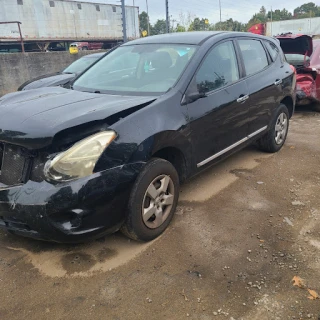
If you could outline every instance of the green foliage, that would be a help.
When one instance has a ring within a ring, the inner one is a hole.
[[[185,32],[186,30],[187,29],[183,26],[179,24],[177,24],[176,28],[173,29],[173,32]]]
[[[200,18],[196,17],[189,26],[188,31],[205,31],[209,29],[209,25],[204,22],[208,19],[204,18],[203,17],[200,21]]]
[[[144,31],[148,31],[148,15],[144,10],[139,16],[140,32]],[[150,29],[151,31],[151,27],[149,23]]]
[[[310,2],[308,3],[306,3],[295,9],[294,10],[294,17],[297,18],[301,18],[316,17],[320,16],[320,7],[315,4],[316,3]]]
[[[153,25],[151,29],[152,31],[151,30],[152,35],[155,35],[162,34],[166,33],[166,21],[162,19],[163,20],[157,20],[157,22]]]
[[[171,32],[199,31],[210,30],[239,31],[247,31],[252,26],[259,23],[265,23],[269,21],[275,21],[314,17],[320,17],[320,6],[318,6],[312,2],[308,2],[294,9],[293,14],[286,9],[285,8],[272,10],[267,11],[266,7],[262,6],[259,11],[252,16],[248,23],[242,23],[231,18],[224,21],[210,24],[206,22],[207,18],[200,18],[195,16],[190,13],[180,13],[178,22],[176,26],[171,25]],[[166,21],[162,19],[163,20],[157,20],[155,24],[150,26],[151,34],[153,35],[166,33]],[[148,29],[148,16],[146,12],[142,12],[139,16],[141,31]]]

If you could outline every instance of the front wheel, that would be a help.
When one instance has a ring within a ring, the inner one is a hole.
[[[257,141],[258,148],[262,150],[267,152],[274,153],[280,150],[284,144],[288,133],[289,125],[289,113],[287,108],[285,105],[281,104],[276,113],[271,123],[269,131],[262,137]]]
[[[143,241],[150,241],[162,234],[172,220],[177,205],[179,194],[179,178],[176,170],[171,163],[163,159],[155,158],[148,162],[144,168],[140,173],[132,189],[129,201],[126,220],[120,231],[131,239]]]

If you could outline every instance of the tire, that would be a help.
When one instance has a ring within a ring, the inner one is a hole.
[[[177,204],[179,196],[179,179],[177,171],[170,162],[159,158],[155,158],[148,162],[137,178],[131,191],[128,206],[126,220],[121,228],[121,232],[128,237],[134,240],[145,241],[149,241],[154,239],[164,232],[172,220]]]
[[[82,47],[83,52],[84,51],[88,50],[88,47],[84,46],[85,47]]]
[[[280,105],[276,112],[272,121],[268,132],[256,142],[259,149],[266,152],[273,153],[277,152],[281,149],[285,142],[288,133],[289,127],[289,118],[290,118],[289,114],[288,109],[284,104],[280,104]]]

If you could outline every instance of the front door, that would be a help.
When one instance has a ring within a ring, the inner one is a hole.
[[[229,40],[217,44],[208,52],[190,85],[203,94],[203,97],[187,105],[191,132],[191,138],[198,167],[207,163],[242,143],[248,134],[248,114],[249,106],[248,91],[246,81],[240,78],[238,62],[233,40]]]

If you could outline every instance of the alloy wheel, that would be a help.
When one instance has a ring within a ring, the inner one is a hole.
[[[284,141],[285,140],[288,128],[288,118],[286,114],[282,112],[278,117],[276,122],[275,129],[275,141],[277,145],[281,145]]]
[[[149,228],[152,229],[158,228],[160,226],[165,222],[169,215],[174,201],[174,185],[172,180],[170,176],[166,175],[160,175],[153,180],[150,184],[146,191],[143,199],[142,208],[142,216],[144,224]]]

